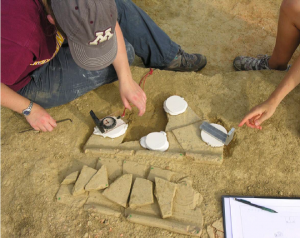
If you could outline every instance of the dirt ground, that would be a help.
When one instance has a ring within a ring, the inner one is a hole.
[[[137,140],[150,132],[164,130],[167,119],[162,107],[163,101],[168,97],[175,94],[184,97],[192,109],[197,113],[203,112],[206,119],[223,124],[227,130],[238,125],[239,121],[250,108],[266,99],[284,76],[285,72],[234,72],[231,61],[238,55],[271,54],[275,41],[280,0],[261,1],[257,0],[185,0],[179,1],[135,0],[168,34],[188,52],[200,52],[208,57],[208,66],[199,73],[177,73],[156,70],[147,80],[145,90],[148,98],[146,114],[139,118],[135,110],[129,114],[131,123],[125,141]],[[48,110],[56,120],[67,118],[71,118],[73,123],[67,122],[61,123],[52,133],[40,133],[30,132],[19,134],[19,131],[28,127],[26,120],[21,116],[5,108],[1,109],[1,169],[2,189],[1,193],[2,237],[140,237],[187,237],[182,235],[163,230],[130,223],[123,218],[115,218],[89,213],[81,209],[70,208],[65,205],[55,202],[55,195],[63,178],[71,172],[81,169],[83,164],[94,166],[99,156],[82,152],[82,148],[92,132],[94,124],[89,115],[91,109],[100,114],[106,115],[122,109],[122,104],[118,92],[118,83],[104,86],[85,95],[66,105]],[[243,195],[293,197],[300,197],[300,175],[299,171],[300,157],[300,92],[298,86],[281,104],[273,117],[263,124],[263,131],[258,131],[244,127],[237,129],[234,141],[226,148],[224,161],[221,166],[195,164],[188,161],[160,160],[154,159],[149,163],[163,168],[167,166],[174,171],[191,175],[194,180],[193,186],[203,195],[204,199],[201,207],[204,215],[204,228],[222,216],[221,203],[221,195]],[[147,71],[137,59],[136,64],[132,69],[133,77],[138,82]],[[129,158],[142,163],[143,158]],[[109,221],[103,224],[99,221],[106,217]],[[204,229],[202,237],[209,237]]]

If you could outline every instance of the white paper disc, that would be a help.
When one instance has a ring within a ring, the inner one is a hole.
[[[166,112],[172,115],[178,115],[182,113],[187,109],[188,105],[186,101],[182,97],[174,95],[174,96],[169,97],[164,103],[164,108]]]
[[[146,136],[142,137],[140,140],[140,144],[143,148],[147,149],[146,140]]]
[[[148,134],[146,138],[146,145],[148,149],[153,150],[159,150],[159,151],[168,147],[168,143],[167,139],[166,134],[165,132],[154,132],[149,134]]]
[[[126,133],[128,126],[128,124],[124,124],[126,123],[121,119],[116,119],[117,121],[116,127],[108,132],[106,133],[102,133],[97,126],[94,129],[94,130],[93,134],[98,135],[100,135],[104,137],[115,138],[119,137]]]
[[[220,147],[225,145],[220,141],[216,139],[212,136],[203,130],[201,132],[201,137],[204,142],[213,147]],[[222,126],[218,124],[211,123],[211,125],[223,132],[227,134],[227,130]]]

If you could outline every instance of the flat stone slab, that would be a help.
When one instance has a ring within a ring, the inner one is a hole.
[[[223,222],[223,218],[218,219],[220,220],[215,221],[212,225],[212,227],[216,228],[219,232],[220,231],[224,232]]]
[[[130,198],[129,205],[132,208],[140,207],[154,203],[153,190],[153,184],[151,181],[141,178],[136,178],[134,183]]]
[[[176,129],[172,131],[174,134],[177,140],[181,146],[186,152],[186,156],[189,157],[194,158],[194,161],[197,162],[202,163],[221,164],[223,160],[223,147],[225,146],[215,148],[208,145],[202,141],[201,136],[201,131],[199,128],[202,122],[196,122],[196,123],[180,128]]]
[[[95,212],[100,213],[106,215],[111,215],[116,217],[120,217],[122,213],[122,207],[108,199],[99,191],[91,191],[93,192],[89,192],[89,195],[87,201],[84,206],[84,209],[90,212]]]
[[[85,191],[84,189],[86,185],[94,175],[97,171],[98,170],[96,170],[85,165],[84,165],[76,182],[73,189],[73,195],[76,196],[85,193]]]
[[[182,207],[186,207],[186,209],[190,209],[191,210],[195,209],[199,202],[200,196],[199,192],[195,191],[192,187],[192,186],[187,183],[179,183],[181,184],[177,184],[177,189],[175,199],[177,204],[181,205]]]
[[[108,180],[108,176],[107,169],[105,165],[103,165],[91,179],[85,187],[85,190],[88,191],[94,191],[104,189],[108,187],[109,185]]]
[[[164,170],[160,168],[152,166],[150,167],[150,171],[147,179],[153,182],[155,182],[155,177],[160,178],[165,180],[170,181],[172,177],[175,173],[169,170]]]
[[[116,203],[124,207],[128,206],[127,205],[127,202],[129,195],[131,187],[132,181],[132,174],[124,174],[114,182],[106,189],[104,190],[103,195],[107,198]]]
[[[176,129],[192,124],[199,121],[203,120],[203,113],[201,113],[200,118],[189,106],[184,113],[174,116],[171,115],[167,113],[168,123],[165,130],[166,132],[175,130]]]
[[[92,134],[88,140],[84,147],[84,151],[87,152],[90,150],[96,149],[109,148],[114,148],[121,144],[124,138],[125,138],[126,132],[125,134],[119,137],[113,139],[108,137],[104,138],[103,136],[97,135]]]
[[[122,161],[115,159],[106,158],[100,157],[97,162],[96,169],[98,170],[104,165],[106,166],[108,175],[109,183],[112,183],[114,180],[122,175]]]
[[[121,150],[132,150],[134,151],[143,149],[140,144],[139,141],[131,141],[129,142],[125,142],[119,145],[118,146],[117,148]]]
[[[56,198],[57,202],[61,203],[74,207],[82,207],[85,203],[88,198],[88,192],[84,192],[83,194],[77,196],[73,196],[72,193],[72,192],[74,185],[72,184],[67,184],[69,185],[62,184],[64,185],[61,185],[56,195]]]
[[[150,167],[146,165],[142,165],[132,161],[124,160],[123,163],[123,174],[132,174],[133,178],[133,180],[134,182],[136,178],[146,178],[147,173],[148,171],[148,167]]]
[[[167,138],[169,143],[169,147],[167,151],[169,152],[176,153],[184,153],[184,150],[183,149],[177,140],[174,134],[172,134],[174,133],[170,131],[168,132],[167,133]]]
[[[62,184],[66,185],[75,183],[77,179],[79,172],[80,171],[75,171],[77,172],[74,172],[70,174],[63,180],[61,184]]]
[[[173,202],[175,195],[177,187],[177,184],[172,183],[163,179],[161,179],[157,177],[155,177],[155,193],[154,193],[157,199],[160,209],[162,217],[163,218],[171,217],[172,216],[173,206]]]

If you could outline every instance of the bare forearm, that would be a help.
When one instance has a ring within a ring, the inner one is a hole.
[[[285,97],[288,93],[292,91],[300,82],[300,54],[290,70],[289,71],[273,93],[271,95],[268,100],[278,105]]]
[[[120,81],[132,79],[132,77],[128,61],[127,53],[125,43],[122,32],[118,23],[116,25],[116,29],[115,29],[117,37],[118,49],[117,55],[113,63],[113,65],[117,73],[118,77]]]
[[[19,113],[22,113],[23,110],[29,106],[30,100],[20,95],[16,92],[11,89],[7,86],[5,84],[1,83],[1,105]]]

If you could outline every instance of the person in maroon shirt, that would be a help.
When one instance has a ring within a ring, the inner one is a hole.
[[[47,112],[45,108],[55,107],[69,102],[82,95],[102,85],[119,80],[120,95],[125,107],[131,109],[129,102],[139,109],[139,115],[143,115],[146,109],[146,95],[133,79],[128,65],[133,62],[135,54],[141,57],[146,67],[150,67],[178,71],[198,71],[206,65],[206,57],[199,54],[187,54],[156,25],[147,14],[130,1],[112,0],[18,0],[3,0],[1,12],[1,67],[1,105],[24,115],[29,123],[35,130],[50,131],[56,126],[56,122]]]

